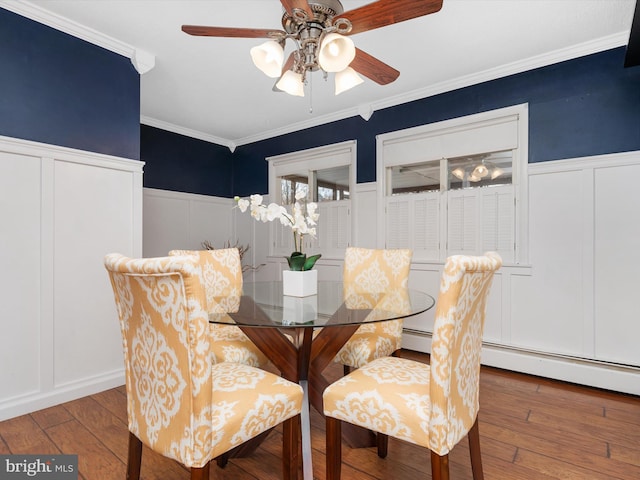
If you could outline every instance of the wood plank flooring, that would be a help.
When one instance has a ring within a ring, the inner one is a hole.
[[[620,394],[482,367],[479,423],[485,479],[524,480],[551,479],[574,480],[635,480],[640,479],[640,397]],[[126,401],[124,386],[9,420],[0,423],[0,454],[78,454],[80,478],[84,480],[124,480],[127,450]],[[431,478],[429,453],[424,449],[390,438],[388,458],[378,459],[375,449],[352,449],[343,445],[343,480],[414,480]],[[276,429],[250,458],[232,459],[224,470],[212,465],[210,478],[221,480],[263,480],[280,479],[281,430]],[[141,479],[146,480],[189,480],[188,470],[177,463],[162,457],[144,448]],[[324,419],[312,410],[312,441],[315,479],[325,479]],[[472,480],[467,442],[465,438],[450,454],[451,480]],[[428,355],[405,351],[401,355],[428,362]],[[329,378],[339,378],[341,366],[330,366],[326,373]]]

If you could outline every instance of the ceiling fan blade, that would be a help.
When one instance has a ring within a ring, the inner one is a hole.
[[[399,71],[381,61],[356,47],[356,55],[353,61],[351,62],[350,67],[375,82],[381,85],[386,85],[393,82],[399,77],[400,73]]]
[[[294,9],[302,10],[306,12],[310,19],[313,19],[314,15],[312,10],[309,5],[307,0],[281,0],[281,2],[286,11],[292,14]]]
[[[224,37],[243,38],[282,38],[287,34],[281,30],[266,29],[244,28],[222,27],[207,26],[187,25],[182,25],[182,31],[190,35],[199,36]]]
[[[343,13],[334,17],[334,22],[339,18],[346,18],[352,23],[352,30],[347,34],[350,35],[390,25],[437,12],[442,8],[443,0],[379,0],[363,6]]]

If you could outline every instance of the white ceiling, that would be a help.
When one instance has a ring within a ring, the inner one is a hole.
[[[391,85],[381,86],[365,79],[365,84],[334,97],[332,77],[326,83],[318,71],[312,75],[312,92],[303,99],[272,91],[274,81],[254,67],[249,55],[249,49],[265,40],[254,39],[193,37],[181,32],[181,24],[280,29],[282,10],[279,0],[34,0],[27,2],[0,0],[0,5],[52,25],[80,25],[107,37],[154,55],[155,67],[141,76],[141,116],[144,123],[233,147],[243,144],[338,119],[370,112],[396,104],[567,59],[627,44],[636,0],[444,0],[442,10],[435,14],[352,36],[356,46],[399,70],[401,76]],[[341,0],[346,11],[371,2],[366,0]]]

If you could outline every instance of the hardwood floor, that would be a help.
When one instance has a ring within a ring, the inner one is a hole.
[[[484,471],[486,480],[577,479],[640,479],[640,397],[618,394],[482,367],[479,423]],[[124,480],[127,451],[126,400],[123,386],[0,423],[0,454],[78,454],[80,477],[85,480]],[[390,438],[388,458],[378,459],[375,449],[353,449],[343,446],[343,479],[348,480],[406,480],[431,479],[429,451]],[[232,459],[224,470],[212,464],[211,479],[228,480],[263,480],[280,479],[281,432],[277,429],[250,458]],[[141,479],[146,480],[189,479],[189,471],[177,463],[162,457],[144,448]],[[324,450],[324,420],[312,410],[312,440],[315,479],[325,479]],[[467,443],[465,439],[450,454],[451,478],[455,480],[472,479]],[[428,355],[404,352],[402,356],[428,361]],[[330,366],[327,376],[338,378],[341,366]]]

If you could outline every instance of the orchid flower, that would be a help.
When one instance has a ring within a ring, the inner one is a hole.
[[[234,197],[238,207],[243,214],[248,208],[253,219],[266,223],[278,219],[282,225],[292,228],[295,252],[287,258],[290,268],[294,270],[310,270],[321,255],[315,255],[308,258],[302,252],[304,234],[316,238],[316,227],[319,216],[316,203],[303,201],[307,195],[300,191],[295,194],[295,200],[290,213],[285,207],[272,202],[268,206],[263,203],[263,196],[259,194],[250,195],[249,200],[238,197]]]

